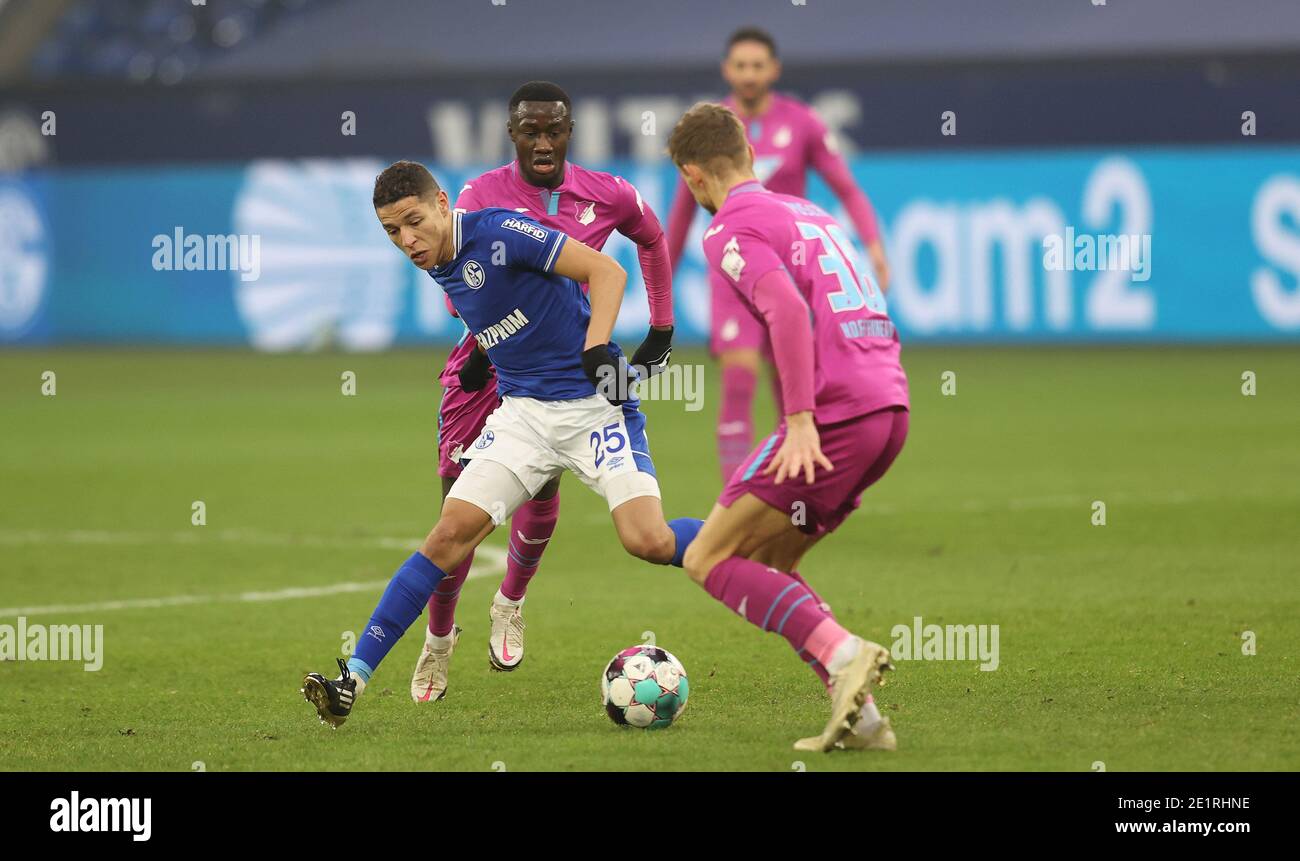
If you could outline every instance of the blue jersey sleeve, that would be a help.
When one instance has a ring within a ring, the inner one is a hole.
[[[504,249],[506,266],[516,269],[528,270],[547,274],[551,273],[567,235],[560,231],[548,228],[529,218],[508,210],[501,210],[490,215],[490,237],[494,252],[499,248]]]

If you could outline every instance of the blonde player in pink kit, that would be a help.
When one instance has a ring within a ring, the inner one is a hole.
[[[467,211],[496,206],[514,209],[599,251],[615,229],[635,242],[649,300],[651,330],[630,363],[643,368],[642,378],[667,365],[671,347],[672,322],[671,271],[664,235],[656,216],[632,185],[616,175],[588,170],[565,160],[572,127],[569,96],[554,83],[535,81],[523,85],[511,96],[507,129],[516,149],[516,160],[464,184],[454,208]],[[546,484],[534,498],[520,507],[511,520],[506,576],[490,607],[489,660],[492,670],[512,671],[524,657],[524,627],[522,607],[529,581],[535,573],[558,520],[558,478]],[[445,390],[439,412],[439,469],[445,496],[462,470],[461,459],[472,457],[471,445],[499,403],[494,377],[485,356],[467,332],[452,352],[439,379]],[[436,701],[445,695],[450,657],[461,630],[453,622],[459,594],[474,558],[472,553],[443,579],[429,601],[429,628],[412,680],[411,695],[418,702]]]
[[[755,149],[755,175],[771,191],[803,197],[809,168],[818,172],[845,208],[871,258],[878,282],[887,291],[889,272],[874,210],[864,192],[857,186],[843,158],[833,150],[826,127],[807,104],[771,90],[782,71],[772,36],[755,28],[743,28],[730,37],[721,72],[733,91],[723,102],[742,119],[747,137]],[[724,484],[753,444],[752,403],[761,360],[771,358],[764,326],[717,273],[711,271],[711,351],[721,364],[722,390],[717,429],[718,452]],[[674,268],[680,261],[697,207],[685,184],[680,182],[667,223],[668,247]],[[781,391],[774,391],[779,412]]]
[[[669,138],[669,153],[696,200],[715,216],[703,237],[707,262],[763,324],[769,335],[785,412],[777,430],[738,466],[683,560],[689,577],[754,626],[782,635],[828,686],[833,711],[821,735],[797,741],[795,749],[828,751],[837,748],[894,749],[896,742],[888,720],[878,715],[870,690],[889,666],[887,649],[847,632],[796,570],[804,553],[855,510],[864,491],[885,473],[905,443],[910,401],[897,337],[880,290],[858,261],[842,227],[822,209],[804,199],[767,190],[754,176],[754,153],[739,119],[723,105],[699,104],[686,113]]]

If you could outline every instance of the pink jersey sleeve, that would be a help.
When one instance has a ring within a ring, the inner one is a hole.
[[[710,267],[721,275],[766,321],[786,414],[813,409],[816,389],[815,370],[815,345],[810,321],[811,314],[806,301],[790,278],[784,262],[761,231],[741,222],[732,230],[716,223],[712,229],[722,228],[703,243]]]
[[[672,269],[667,248],[667,241],[662,231],[652,243],[638,245],[638,258],[646,288],[650,314],[650,325],[658,327],[672,326],[674,321],[671,284],[672,280]]]
[[[684,181],[679,179],[668,222],[667,237],[667,249],[671,266],[674,270],[680,261],[697,207],[696,201]]]
[[[785,414],[789,415],[815,409],[815,345],[808,304],[784,269],[775,269],[761,276],[754,285],[754,305],[766,321],[775,365],[780,383]]]
[[[754,305],[754,293],[758,280],[771,271],[784,269],[784,262],[772,247],[770,241],[754,228],[741,224],[730,230],[725,223],[714,227],[717,231],[705,241],[704,248],[709,267],[722,275],[725,281],[733,286],[750,305]]]
[[[618,180],[618,199],[623,218],[617,226],[618,231],[635,242],[642,245],[651,243],[663,233],[659,220],[650,206],[646,204],[635,187],[625,180]]]
[[[826,182],[839,201],[843,204],[861,239],[867,245],[879,239],[879,229],[874,209],[866,195],[855,182],[844,158],[830,146],[829,131],[816,114],[808,110],[809,132],[809,161]]]
[[[643,201],[639,193],[630,183],[623,181],[621,185],[624,193],[624,206],[628,214],[618,226],[619,231],[637,244],[638,257],[647,293],[651,325],[661,327],[673,325],[673,310],[671,284],[672,272],[667,242],[659,222],[651,207]]]

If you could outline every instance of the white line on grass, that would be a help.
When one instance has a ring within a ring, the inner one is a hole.
[[[192,545],[214,540],[223,543],[246,544],[266,546],[292,546],[334,548],[357,547],[371,547],[383,549],[405,549],[417,547],[423,539],[379,536],[351,536],[343,535],[327,536],[281,533],[268,533],[250,529],[210,529],[205,527],[173,532],[138,532],[103,530],[0,530],[0,544],[175,544]]]
[[[376,590],[386,586],[388,579],[363,582],[348,582],[316,587],[295,587],[270,591],[255,591],[210,595],[184,595],[155,598],[128,599],[78,604],[64,604],[0,608],[0,618],[43,614],[97,612],[136,609],[150,609],[218,603],[261,602],[302,599]],[[189,532],[156,534],[82,530],[63,532],[29,531],[0,531],[0,544],[44,543],[97,544],[197,543],[199,536]],[[315,536],[262,533],[245,530],[215,530],[207,535],[226,542],[293,546],[410,548],[419,545],[421,539],[377,537],[351,539]],[[506,552],[497,546],[479,545],[469,578],[499,575],[505,571]]]

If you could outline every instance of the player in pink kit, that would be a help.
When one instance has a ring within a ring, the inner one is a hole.
[[[507,129],[516,149],[516,160],[465,183],[454,206],[460,211],[491,207],[512,208],[599,251],[615,229],[637,243],[639,261],[649,297],[651,330],[630,361],[641,368],[642,379],[667,365],[671,348],[672,323],[671,270],[664,235],[655,215],[632,185],[616,175],[588,170],[565,160],[573,124],[569,96],[554,83],[535,81],[523,85],[511,96]],[[492,669],[507,671],[517,668],[524,655],[524,625],[521,608],[530,582],[558,520],[558,478],[548,483],[515,513],[511,522],[506,576],[490,607],[489,658]],[[487,418],[500,404],[488,359],[467,332],[451,353],[439,380],[445,389],[439,412],[439,468],[445,498],[460,473],[463,452],[479,435]],[[470,556],[440,582],[429,603],[429,627],[412,680],[411,695],[417,701],[435,701],[445,695],[450,657],[461,629],[454,625],[454,610],[474,556]]]
[[[903,446],[908,427],[909,399],[898,339],[879,288],[858,261],[842,227],[822,209],[804,199],[767,190],[754,176],[754,148],[747,143],[741,121],[723,105],[698,104],[685,114],[669,138],[669,153],[696,200],[715,216],[703,238],[707,262],[763,324],[769,336],[782,394],[784,416],[776,431],[738,466],[683,560],[688,575],[729,608],[763,630],[781,634],[829,687],[833,713],[821,735],[797,741],[795,749],[827,751],[836,748],[894,749],[894,734],[871,700],[871,686],[889,666],[887,649],[845,631],[796,570],[803,554],[857,508],[862,492],[885,473]]]
[[[769,190],[803,197],[809,168],[818,172],[846,209],[871,258],[879,283],[888,290],[888,267],[872,204],[854,181],[844,159],[833,149],[827,129],[811,108],[794,98],[771,91],[781,72],[773,37],[755,28],[743,28],[731,36],[721,70],[732,91],[723,103],[741,117],[748,139],[755,149],[755,175]],[[722,373],[722,396],[718,415],[717,446],[724,484],[753,444],[752,403],[761,359],[771,359],[765,329],[718,274],[711,272],[711,352],[718,358]],[[668,248],[674,268],[680,260],[697,206],[685,185],[680,182],[668,220]],[[780,408],[780,391],[773,391]]]

